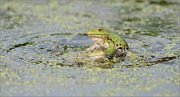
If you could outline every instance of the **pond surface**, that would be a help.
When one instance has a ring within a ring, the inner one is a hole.
[[[19,0],[15,1],[11,0],[1,0],[0,3],[0,95],[3,96],[79,96],[157,96],[180,96],[180,65],[177,63],[180,63],[179,57],[165,62],[160,62],[151,66],[135,67],[129,68],[121,67],[127,63],[124,62],[115,63],[113,68],[105,69],[94,67],[90,68],[86,66],[78,67],[61,66],[61,64],[72,64],[77,54],[83,51],[93,43],[85,33],[89,30],[98,27],[105,27],[124,37],[132,50],[140,55],[149,57],[152,61],[157,60],[160,58],[176,56],[180,56],[180,4],[179,0],[58,0],[32,0],[27,1]]]

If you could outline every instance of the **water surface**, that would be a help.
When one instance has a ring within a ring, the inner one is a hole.
[[[149,66],[129,68],[123,68],[122,65],[126,65],[126,62],[120,62],[115,64],[114,68],[108,69],[103,69],[95,67],[91,68],[85,66],[79,67],[75,67],[61,66],[60,63],[67,64],[71,64],[74,60],[76,54],[84,50],[92,44],[92,41],[88,37],[84,35],[88,30],[98,27],[106,27],[116,33],[123,36],[127,41],[131,49],[140,55],[147,56],[152,60],[157,60],[158,58],[176,56],[179,54],[180,36],[180,6],[179,0],[58,0],[60,1],[38,0],[26,1],[20,0],[16,1],[8,0],[1,0],[0,3],[0,95],[3,96],[79,96],[159,96],[180,96],[180,83],[179,58]],[[57,56],[56,49],[59,53]],[[67,47],[65,54],[64,50]]]

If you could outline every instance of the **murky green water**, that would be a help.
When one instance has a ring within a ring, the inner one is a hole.
[[[179,57],[175,59],[150,66],[127,68],[120,67],[127,64],[126,62],[122,62],[114,64],[114,68],[108,69],[103,69],[95,67],[90,68],[86,66],[78,67],[61,66],[61,63],[66,64],[72,64],[77,53],[81,52],[92,44],[92,42],[87,36],[83,35],[90,29],[98,27],[106,27],[123,36],[128,42],[131,49],[141,55],[149,57],[152,60],[156,60],[163,57],[176,56],[180,54],[179,50],[180,46],[180,4],[179,0],[61,0],[57,1],[35,0],[29,1],[19,0],[15,1],[11,0],[0,0],[0,95],[3,96],[68,96],[102,96],[106,95],[111,96],[180,96],[180,72]],[[66,51],[63,50],[67,47]]]

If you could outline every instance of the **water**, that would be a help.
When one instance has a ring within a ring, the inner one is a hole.
[[[179,55],[180,35],[179,36],[180,28],[180,18],[179,20],[180,12],[180,2],[177,0],[114,0],[74,0],[44,1],[46,0],[30,1],[10,1],[0,0],[0,66],[0,95],[3,96],[79,96],[102,96],[106,95],[111,96],[179,96],[180,82],[179,58],[174,59],[167,62],[161,62],[151,66],[128,68],[120,68],[124,63],[116,63],[114,68],[109,69],[93,68],[89,68],[85,66],[79,67],[71,67],[61,66],[60,63],[69,64],[73,63],[75,55],[90,46],[93,42],[88,37],[84,35],[88,30],[98,27],[106,27],[116,33],[123,36],[127,41],[131,49],[141,55],[151,57],[151,60],[156,60],[160,58]],[[66,52],[63,49],[67,47]]]

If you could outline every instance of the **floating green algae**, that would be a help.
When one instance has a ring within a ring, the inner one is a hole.
[[[88,30],[97,27],[105,27],[124,37],[129,44],[130,48],[140,56],[146,57],[150,61],[154,61],[160,58],[179,56],[179,8],[180,0],[99,0],[59,0],[47,1],[43,0],[33,1],[23,1],[1,0],[0,3],[0,79],[0,96],[80,96],[179,96],[180,77],[179,68],[179,57],[165,62],[160,62],[150,66],[134,67],[128,68],[124,65],[132,64],[131,62],[125,61],[113,64],[113,68],[104,69],[96,67],[82,66],[68,66],[74,63],[76,55],[83,52],[88,47],[92,45],[92,41],[85,34]]]

